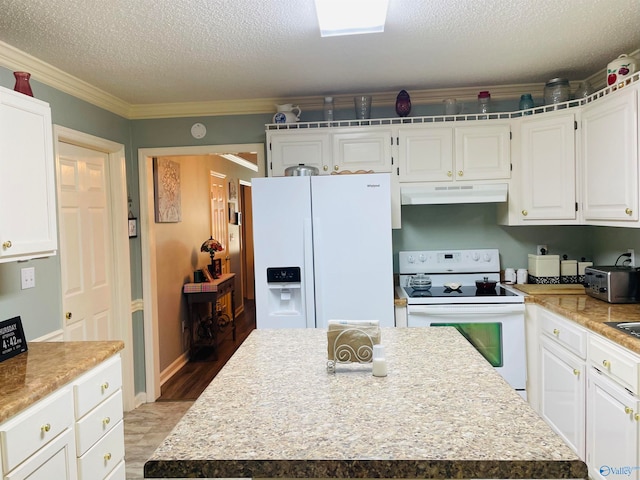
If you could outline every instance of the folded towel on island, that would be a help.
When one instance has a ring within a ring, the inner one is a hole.
[[[364,363],[372,361],[372,349],[374,344],[379,344],[381,335],[378,320],[329,320],[327,333],[328,343],[328,359],[342,363],[351,362],[357,362]]]

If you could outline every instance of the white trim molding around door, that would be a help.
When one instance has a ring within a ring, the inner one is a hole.
[[[124,145],[54,124],[54,144],[56,165],[59,161],[58,146],[60,142],[67,143],[99,151],[108,155],[108,176],[109,180],[108,191],[110,202],[111,239],[114,252],[112,267],[113,274],[112,307],[113,315],[115,320],[113,325],[115,338],[124,341],[124,349],[121,353],[123,373],[123,400],[125,412],[135,408],[135,397],[132,320],[131,309],[131,279],[128,225],[128,202],[126,176],[125,151]]]
[[[146,384],[146,394],[147,402],[154,402],[161,394],[161,376],[160,367],[157,299],[155,227],[154,220],[153,157],[186,155],[193,156],[213,155],[234,152],[257,152],[257,169],[256,176],[265,176],[264,144],[232,144],[226,145],[191,146],[156,148],[143,148],[138,150],[138,161],[140,208],[139,231],[140,235],[144,312],[145,370]]]

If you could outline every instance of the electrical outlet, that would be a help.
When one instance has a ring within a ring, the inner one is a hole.
[[[627,249],[627,252],[630,253],[628,266],[635,267],[635,260],[634,249]]]
[[[536,252],[537,255],[542,255],[544,249],[544,253],[548,253],[548,249],[547,245],[543,245],[545,244],[541,245],[537,245]]]
[[[35,287],[35,267],[29,267],[21,269],[21,289],[27,289]]]

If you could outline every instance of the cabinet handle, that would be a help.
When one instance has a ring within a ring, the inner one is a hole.
[[[606,368],[609,368],[611,364],[610,365],[610,361],[605,359],[605,360],[602,361],[602,365]]]
[[[553,334],[557,336],[557,334],[558,336],[560,332],[559,329],[553,329]]]
[[[326,165],[324,165],[323,168],[324,171],[328,171],[328,166]]]
[[[636,421],[640,421],[640,413],[636,413],[634,416],[634,418]]]
[[[625,212],[628,215],[632,215],[633,211],[632,209],[628,208],[627,209],[626,207]]]
[[[626,415],[627,414],[631,414],[633,413],[633,409],[627,406],[626,405],[624,410]]]
[[[110,422],[110,417],[105,417],[103,420],[103,425],[108,425]]]
[[[51,429],[51,425],[48,423],[41,426],[41,431],[44,433],[49,432]]]
[[[101,387],[103,391],[108,389],[109,388],[109,384],[108,382],[104,382],[101,386]]]
[[[335,165],[334,168],[335,171],[338,171],[339,170],[339,166],[337,165]]]
[[[528,211],[526,210],[522,210],[522,212],[521,212],[523,216],[527,216],[528,215]]]
[[[573,373],[575,376],[579,376],[580,374],[580,370],[576,369],[575,370],[574,368]]]
[[[461,170],[459,171],[458,172],[458,176],[462,177],[463,175],[463,171]]]
[[[448,171],[447,174],[448,177],[452,177],[452,172],[450,171]]]
[[[67,319],[71,319],[72,317],[72,312],[66,312],[65,314],[65,318]]]
[[[104,460],[107,461],[111,460],[112,457],[111,453],[106,453],[104,456]]]
[[[2,245],[4,249],[8,249],[12,247],[12,242],[10,241],[5,241]]]

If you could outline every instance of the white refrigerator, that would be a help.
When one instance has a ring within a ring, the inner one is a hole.
[[[254,178],[252,184],[256,317],[257,328],[327,328],[328,320],[378,320],[381,326],[394,326],[394,314],[390,174],[367,174]]]

